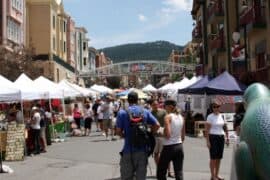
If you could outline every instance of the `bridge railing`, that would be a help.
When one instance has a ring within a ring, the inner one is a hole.
[[[140,61],[133,61],[118,63],[105,66],[91,70],[88,72],[80,73],[79,77],[100,76],[114,76],[131,75],[129,74],[134,75],[134,73],[143,74],[141,73],[154,74],[164,74],[177,73],[190,72],[194,72],[195,70],[195,64],[182,64],[174,63],[166,61],[146,61],[142,60]]]

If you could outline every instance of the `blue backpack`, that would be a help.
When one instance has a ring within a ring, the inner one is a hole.
[[[153,135],[149,130],[148,132],[148,127],[145,119],[144,118],[144,110],[142,107],[140,113],[137,114],[133,113],[129,110],[127,110],[128,115],[129,113],[130,126],[131,134],[130,139],[131,147],[140,148],[145,147],[148,155],[149,156],[153,153],[155,145],[155,139]]]

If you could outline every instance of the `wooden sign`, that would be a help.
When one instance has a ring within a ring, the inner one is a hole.
[[[12,122],[8,124],[7,131],[7,136],[6,149],[6,153],[5,160],[10,161],[12,161],[23,160],[24,156],[24,145],[25,141],[24,137],[25,125],[23,124],[17,124],[16,122]]]

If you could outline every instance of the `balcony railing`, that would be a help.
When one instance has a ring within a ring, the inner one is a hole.
[[[198,25],[196,25],[192,32],[192,37],[193,39],[202,38],[202,32],[201,23],[198,23]]]
[[[252,23],[255,25],[266,25],[266,18],[265,7],[263,6],[254,6],[246,9],[240,16],[240,24],[241,26],[246,25]]]
[[[216,37],[214,37],[210,44],[211,49],[218,49],[220,50],[225,49],[224,33],[223,29],[221,29]]]
[[[224,1],[222,0],[217,0],[212,3],[214,4],[209,5],[208,8],[208,19],[212,17],[214,15],[220,16],[224,16]]]

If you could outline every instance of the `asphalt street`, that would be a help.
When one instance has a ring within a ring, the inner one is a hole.
[[[4,162],[4,164],[8,165],[14,170],[14,174],[0,174],[0,180],[63,180],[116,180],[120,178],[119,167],[119,152],[121,149],[123,144],[123,140],[111,141],[106,141],[104,136],[95,132],[89,137],[74,137],[68,138],[66,142],[58,143],[54,143],[48,148],[48,152],[43,154],[31,157],[26,157],[24,161],[14,162]],[[184,150],[185,154],[184,165],[184,178],[187,180],[210,180],[210,174],[208,164],[209,158],[208,151],[206,146],[205,139],[201,138],[187,137],[184,143]],[[232,145],[225,148],[224,155],[221,166],[220,173],[225,179],[229,179],[231,170],[232,150]],[[156,168],[152,157],[149,158],[148,175],[147,179],[155,179],[155,174]]]

